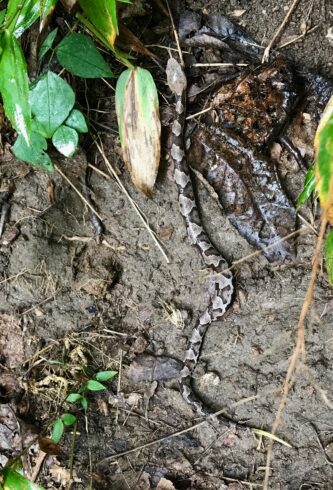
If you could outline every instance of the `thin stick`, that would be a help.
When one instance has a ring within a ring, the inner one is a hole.
[[[271,433],[274,435],[280,422],[282,413],[285,407],[287,400],[293,377],[297,364],[298,359],[300,355],[305,356],[304,335],[304,322],[309,309],[313,300],[313,292],[319,266],[321,254],[321,249],[326,228],[328,222],[327,217],[327,213],[325,212],[322,218],[320,230],[315,249],[310,279],[307,291],[304,300],[300,314],[297,327],[297,333],[296,344],[292,355],[290,359],[288,369],[283,386],[282,397],[272,427]],[[272,458],[272,452],[273,440],[270,440],[269,443],[267,453],[265,475],[263,484],[264,486],[264,490],[268,490],[268,485],[270,473],[270,465]],[[329,194],[331,196],[331,188]]]
[[[70,475],[70,480],[73,480],[73,466],[75,450],[75,445],[77,429],[77,421],[76,419],[73,428],[73,433],[72,437],[70,453],[69,464]]]
[[[123,191],[132,206],[140,218],[153,240],[165,259],[167,263],[170,263],[169,259],[166,254],[144,217],[142,212],[138,206],[131,197],[119,178],[105,154],[103,150],[95,139],[95,143],[109,171],[113,175],[122,191]]]
[[[171,10],[169,4],[168,0],[166,0],[168,11],[172,25],[174,37],[176,42],[177,47],[181,66],[184,67],[184,61],[182,51],[180,45],[179,38],[175,25]]]
[[[120,347],[119,352],[119,369],[118,373],[117,392],[117,396],[119,396],[121,390],[121,386],[122,368],[122,361],[123,357],[122,353],[122,349]],[[119,413],[119,409],[117,405],[117,407],[115,419],[115,423],[118,424]]]
[[[30,271],[28,270],[30,269],[24,269],[24,270],[14,275],[10,276],[7,278],[1,281],[0,280],[0,285],[6,283],[23,275]]]
[[[195,63],[190,66],[192,67],[232,67],[236,66],[241,67],[247,67],[248,65],[249,64],[241,63]]]
[[[112,180],[111,179],[110,175],[107,174],[98,168],[93,165],[89,163],[88,162],[88,167],[89,167],[93,170],[101,175],[108,180]]]
[[[186,120],[189,120],[196,117],[213,109],[213,106],[211,106],[207,108],[202,110],[202,111],[196,113],[188,116],[187,115]]]
[[[26,310],[20,314],[20,316],[24,316],[25,314],[29,313],[34,310],[39,306],[55,298],[55,295],[57,292],[56,293],[48,297],[27,310]]]
[[[97,217],[102,221],[103,221],[103,219],[94,208],[83,195],[70,180],[60,169],[57,165],[53,165],[56,170],[67,182],[74,190],[79,196],[81,199]]]
[[[283,21],[279,27],[274,34],[271,40],[266,48],[265,48],[262,60],[262,63],[268,62],[270,53],[270,51],[276,40],[280,35],[282,31],[287,23],[299,0],[293,0]]]
[[[129,450],[114,454],[101,460],[98,464],[99,465],[107,462],[124,456],[132,453],[146,448],[165,441],[183,434],[192,431],[197,428],[208,422],[210,418],[219,416],[226,411],[222,409],[210,415],[203,420],[187,428],[163,437],[137,447],[133,448]]]
[[[224,273],[234,269],[235,267],[236,266],[253,258],[264,253],[264,251],[268,250],[275,247],[276,245],[289,239],[297,235],[301,235],[306,233],[306,229],[305,228],[301,228],[297,230],[296,230],[285,236],[261,250],[257,250],[246,256],[241,258],[241,259],[234,261],[231,266],[225,269],[218,274],[224,274]],[[310,225],[307,224],[307,225],[310,229]]]
[[[278,46],[278,49],[280,49],[290,45],[296,42],[297,42],[303,38],[307,35],[315,31],[319,26],[319,24],[309,30],[293,39]]]

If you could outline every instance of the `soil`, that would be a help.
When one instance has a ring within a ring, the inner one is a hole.
[[[3,349],[0,361],[5,373],[14,373],[16,385],[2,396],[3,403],[14,400],[13,391],[22,417],[45,435],[48,424],[55,416],[73,408],[62,404],[64,397],[95,372],[110,369],[119,371],[119,377],[107,384],[108,390],[90,394],[87,421],[77,407],[79,421],[74,460],[77,480],[71,488],[88,489],[90,473],[93,477],[93,488],[122,489],[154,489],[162,476],[172,481],[176,489],[224,489],[261,488],[265,470],[268,440],[252,433],[217,427],[206,421],[192,430],[121,457],[116,454],[141,446],[192,426],[198,422],[179,394],[176,378],[180,363],[171,364],[170,359],[182,360],[193,324],[205,307],[206,278],[197,250],[190,246],[178,208],[177,193],[167,161],[163,160],[153,199],[149,200],[135,189],[119,157],[113,100],[104,98],[106,88],[93,86],[104,110],[110,111],[105,122],[112,130],[102,133],[106,155],[159,238],[170,262],[165,260],[115,180],[93,171],[91,178],[94,204],[103,218],[106,233],[100,243],[95,239],[88,210],[74,191],[58,174],[52,175],[56,200],[51,206],[48,198],[49,176],[16,160],[6,151],[1,160],[0,174],[15,181],[8,231],[20,230],[15,240],[0,246],[0,311],[3,325],[12,326],[3,337],[14,345],[15,357]],[[254,251],[229,222],[205,185],[198,181],[197,186],[204,224],[215,244],[230,263],[248,257],[234,267],[236,299],[225,319],[210,325],[195,376],[195,389],[212,410],[224,409],[227,415],[249,426],[271,430],[281,396],[281,388],[295,343],[295,331],[308,284],[316,235],[310,227],[297,238],[295,260],[283,264],[269,263],[262,254],[249,257]],[[306,356],[297,371],[277,433],[278,437],[289,444],[274,443],[269,488],[276,490],[333,489],[332,383],[333,379],[332,294],[325,272],[321,269],[315,288],[315,302],[306,323]],[[332,74],[332,46],[326,36],[333,17],[328,2],[301,2],[279,43],[300,32],[300,25],[311,3],[310,20],[319,29],[286,48],[285,53],[302,66]],[[206,2],[191,0],[187,6],[195,10],[222,11],[229,15],[240,9],[246,10],[239,20],[260,44],[266,45],[283,18],[288,3],[269,0]],[[70,162],[60,160],[56,163],[78,188],[88,160],[81,149]],[[66,488],[50,477],[47,459],[39,474],[39,481],[47,488]],[[68,467],[71,439],[69,431],[62,442],[63,455],[56,457],[61,467]],[[318,229],[318,213],[311,205],[303,214],[314,229]],[[89,152],[89,162],[107,172],[99,155],[94,161]],[[114,393],[133,407],[131,413],[115,400]],[[164,356],[164,367],[156,375],[155,368],[161,360],[156,356]],[[297,186],[301,186],[302,178],[296,177]]]

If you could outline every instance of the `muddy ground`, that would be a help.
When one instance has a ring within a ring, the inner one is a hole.
[[[115,369],[122,372],[119,378],[108,384],[108,391],[91,394],[86,426],[82,413],[76,408],[79,419],[74,461],[77,478],[72,488],[84,489],[89,487],[89,474],[93,476],[93,488],[122,489],[152,489],[163,476],[173,482],[174,488],[215,489],[261,488],[266,462],[267,439],[261,440],[252,433],[213,427],[207,422],[177,437],[169,438],[122,457],[115,455],[190,427],[198,422],[179,394],[175,377],[179,368],[177,362],[170,371],[167,364],[158,382],[152,382],[158,358],[147,358],[151,368],[142,369],[142,353],[181,360],[193,323],[205,306],[206,279],[198,252],[190,246],[178,208],[177,193],[167,161],[163,160],[153,199],[149,200],[136,191],[119,159],[115,115],[111,111],[104,123],[112,129],[101,133],[105,151],[134,200],[142,209],[161,242],[170,262],[165,260],[114,179],[92,171],[93,199],[105,226],[104,241],[97,244],[87,210],[73,189],[58,175],[54,175],[55,203],[51,206],[48,199],[48,176],[17,161],[7,152],[1,158],[0,174],[16,181],[8,229],[20,231],[14,242],[0,245],[0,305],[2,329],[0,365],[9,380],[2,392],[2,403],[14,403],[22,420],[34,426],[28,430],[48,435],[47,424],[58,414],[64,412],[63,398],[84,381],[83,367],[88,368],[88,377],[99,370]],[[295,330],[309,279],[315,236],[314,230],[308,227],[296,242],[297,253],[294,261],[283,264],[270,263],[261,255],[249,258],[234,267],[236,295],[233,307],[225,319],[210,326],[195,377],[195,388],[207,405],[214,410],[224,409],[229,416],[250,426],[270,430],[279,404],[281,389],[295,341]],[[332,360],[333,356],[332,315],[332,290],[322,269],[315,290],[315,303],[306,323],[306,361],[299,366],[277,434],[292,447],[274,443],[270,488],[278,490],[333,489]],[[300,25],[308,8],[314,3],[309,15],[312,26],[319,25],[316,31],[288,47],[286,54],[302,65],[332,74],[332,46],[326,36],[333,20],[329,2],[301,2],[279,44],[300,32]],[[240,9],[246,10],[239,19],[259,43],[266,44],[281,21],[288,3],[269,0],[237,1],[224,2],[187,2],[192,9],[220,10],[230,15]],[[204,223],[211,237],[230,263],[246,257],[254,251],[227,220],[205,186],[197,182]],[[68,468],[71,439],[69,432],[62,442],[63,455],[46,458],[39,473],[39,480],[46,488],[67,488],[68,474],[63,470],[63,485],[54,482],[59,476],[54,467]],[[58,160],[58,165],[77,186],[87,163],[87,154],[81,150],[70,163]],[[94,101],[101,93],[99,109],[112,111],[114,101],[106,98],[106,90],[95,86]],[[307,220],[317,230],[318,216],[312,206],[303,212]],[[89,162],[106,172],[103,160],[89,152]],[[116,404],[112,392],[133,407],[133,414],[121,403]],[[304,176],[295,170],[294,178],[299,187]]]

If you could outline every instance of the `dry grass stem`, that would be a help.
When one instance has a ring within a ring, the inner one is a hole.
[[[321,255],[321,250],[328,221],[326,211],[322,217],[319,235],[317,241],[312,264],[311,276],[298,321],[296,343],[293,353],[290,359],[287,372],[283,386],[282,395],[272,428],[271,433],[275,435],[281,419],[282,413],[285,407],[299,357],[302,356],[304,361],[305,352],[304,337],[304,322],[313,300],[313,292],[319,266]],[[270,439],[267,452],[265,475],[263,484],[264,486],[264,490],[268,490],[268,486],[270,473],[270,466],[272,458],[272,452],[273,440]],[[327,204],[327,210],[329,207]]]
[[[281,49],[290,45],[297,42],[302,39],[307,35],[312,33],[318,29],[319,25],[319,24],[309,30],[304,33],[297,36],[293,39],[278,46],[278,49]]]
[[[264,63],[269,61],[270,51],[273,46],[275,42],[279,37],[289,20],[291,15],[295,8],[299,0],[292,0],[292,1],[284,19],[278,28],[275,32],[271,40],[266,48],[265,47],[264,53],[262,59],[262,63]]]
[[[232,67],[236,66],[241,67],[246,67],[249,65],[246,63],[195,63],[190,66],[192,67]]]
[[[81,199],[94,214],[102,221],[104,220],[94,208],[83,195],[71,181],[61,170],[57,165],[54,165],[54,167],[59,174],[65,179],[67,183],[71,186]]]
[[[110,173],[115,179],[117,183],[142,221],[145,227],[151,236],[154,242],[162,254],[167,263],[170,263],[169,259],[166,254],[151,228],[150,227],[143,213],[139,207],[131,197],[119,178],[105,154],[105,153],[97,141],[95,143],[103,159],[106,166]]]
[[[168,0],[166,0],[167,7],[168,11],[172,26],[174,36],[176,43],[180,61],[182,67],[184,67],[184,63],[183,54],[181,49],[178,34],[175,25],[171,10],[169,4]]]

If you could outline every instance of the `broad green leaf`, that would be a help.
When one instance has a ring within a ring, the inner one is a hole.
[[[331,110],[330,103],[333,105],[333,96],[324,112],[323,118],[318,127],[315,139],[315,163],[316,185],[321,206],[323,209],[329,222],[333,225],[333,204],[331,195],[333,188],[333,111]]]
[[[18,5],[15,5],[16,9],[13,7],[9,8],[12,2],[9,2],[6,18],[6,24],[9,23],[8,28],[17,38],[21,36],[25,30],[26,30],[41,16],[42,22],[50,11],[56,4],[58,0],[23,0],[25,1],[20,1]]]
[[[58,28],[56,28],[50,32],[43,42],[40,48],[39,54],[38,57],[40,61],[45,55],[52,47],[54,41],[58,31]]]
[[[81,133],[85,133],[88,132],[88,129],[86,121],[84,116],[81,111],[77,110],[78,109],[73,109],[68,117],[65,121],[65,125],[70,127],[76,130]]]
[[[311,194],[315,191],[316,183],[314,164],[312,164],[308,169],[306,174],[303,188],[297,199],[297,210],[310,198]]]
[[[63,420],[64,425],[69,426],[73,425],[76,421],[77,420],[75,416],[72,414],[68,413],[64,413],[61,417],[62,422]]]
[[[52,137],[52,141],[53,145],[57,148],[57,150],[65,156],[70,158],[74,154],[76,149],[78,145],[78,134],[76,130],[72,128],[62,125],[55,131]]]
[[[4,9],[0,11],[0,27],[1,27],[4,21],[6,13],[6,9]]]
[[[333,230],[331,230],[328,234],[326,238],[325,245],[325,252],[326,266],[329,280],[332,285],[333,283]]]
[[[2,470],[3,476],[3,486],[4,490],[45,490],[44,488],[30,481],[22,475],[10,467],[6,467]]]
[[[81,394],[77,393],[72,393],[68,395],[66,399],[67,402],[74,403],[78,401],[81,401],[83,397],[82,396]]]
[[[119,77],[117,82],[116,89],[115,99],[118,122],[118,126],[121,145],[123,145],[123,134],[122,136],[123,121],[124,105],[126,92],[126,88],[130,78],[132,77],[133,69],[128,69],[123,71]]]
[[[75,15],[85,27],[98,39],[109,49],[113,52],[114,55],[117,59],[119,61],[129,68],[134,69],[133,64],[128,60],[134,59],[134,57],[128,53],[126,53],[110,43],[98,29],[82,14],[79,12]]]
[[[28,144],[31,128],[31,112],[29,102],[29,90],[27,70],[25,59],[20,45],[16,38],[7,31],[1,33],[0,44],[3,51],[0,62],[0,90],[4,105],[6,115],[18,133],[22,135]]]
[[[113,47],[118,31],[116,4],[116,0],[94,0],[93,2],[90,0],[78,0],[81,7],[85,15],[88,19],[103,36],[112,47]]]
[[[40,7],[39,0],[26,0],[22,3],[22,7],[14,25],[13,26],[14,30],[13,31],[16,38],[20,37],[26,29],[28,29],[38,18],[40,14]]]
[[[10,30],[11,33],[13,33],[18,18],[23,5],[21,0],[9,0],[6,10],[5,19],[4,24],[5,22],[5,28]]]
[[[93,380],[88,380],[88,382],[86,384],[86,388],[91,391],[98,391],[105,390],[106,388],[104,385],[97,381]]]
[[[87,411],[88,407],[88,402],[86,398],[84,397],[82,397],[81,404],[84,410]]]
[[[19,159],[23,161],[40,167],[48,171],[53,171],[53,167],[52,162],[49,156],[45,151],[47,148],[47,141],[41,134],[31,131],[30,145],[28,146],[24,138],[20,135],[18,136],[12,149],[15,156]]]
[[[96,373],[95,377],[97,381],[107,381],[115,377],[118,373],[117,371],[103,371]]]
[[[152,76],[149,71],[142,68],[135,68],[137,69],[124,71],[119,78],[116,88],[116,107],[123,158],[130,172],[132,180],[136,187],[150,197],[156,179],[160,160],[160,141],[161,127],[159,115],[159,107],[157,90]]]
[[[64,431],[64,424],[62,420],[63,419],[58,419],[53,423],[52,428],[51,437],[52,441],[56,444],[58,444],[61,439],[62,436]]]
[[[58,61],[68,71],[75,75],[85,78],[90,78],[113,77],[113,73],[91,39],[84,35],[77,33],[73,33],[62,40],[56,48],[55,50]]]
[[[53,72],[49,71],[35,82],[30,91],[30,97],[31,109],[37,121],[42,125],[46,132],[48,138],[51,138],[56,130],[67,118],[74,105],[75,99],[75,94],[67,82]]]

